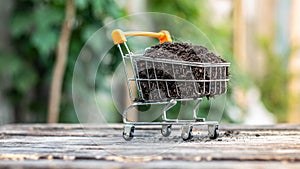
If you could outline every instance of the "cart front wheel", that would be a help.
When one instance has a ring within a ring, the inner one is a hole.
[[[193,126],[187,125],[183,125],[182,127],[182,131],[181,136],[184,141],[186,141],[192,138],[192,130]]]
[[[171,130],[172,125],[162,125],[161,134],[166,137],[167,137],[171,134],[172,128]]]
[[[133,136],[134,132],[134,126],[132,125],[124,125],[123,134],[123,138],[127,141],[133,140],[131,139],[135,136]]]

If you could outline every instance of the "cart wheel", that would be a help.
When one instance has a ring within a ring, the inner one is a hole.
[[[171,130],[172,125],[162,125],[161,134],[166,137],[167,137],[171,134],[172,128]]]
[[[214,139],[218,138],[219,134],[219,132],[218,125],[208,125],[208,134],[210,139]]]
[[[181,136],[184,141],[186,141],[192,138],[192,130],[193,126],[187,125],[183,125],[182,127],[182,131]]]
[[[133,136],[134,132],[134,127],[135,129],[134,125],[124,125],[123,134],[123,138],[127,141],[133,140],[131,139],[135,136]]]

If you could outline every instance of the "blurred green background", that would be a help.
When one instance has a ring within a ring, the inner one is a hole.
[[[171,14],[185,19],[200,28],[207,36],[215,47],[218,54],[231,63],[231,76],[225,109],[222,121],[232,123],[265,124],[280,122],[299,122],[299,83],[293,83],[299,81],[298,64],[294,67],[289,64],[299,57],[299,40],[290,39],[291,36],[299,36],[299,30],[294,29],[294,25],[300,24],[296,19],[292,19],[291,14],[295,17],[299,15],[293,7],[294,0],[268,0],[264,2],[243,0],[239,1],[231,0],[200,0],[196,1],[168,0],[164,1],[158,0],[75,0],[71,3],[76,12],[71,27],[71,34],[67,51],[67,60],[62,82],[61,98],[59,105],[59,114],[57,122],[68,123],[78,123],[72,100],[72,79],[75,62],[81,49],[90,36],[104,25],[115,19],[139,12],[159,12]],[[50,88],[53,77],[54,66],[57,60],[57,48],[66,14],[66,5],[68,1],[60,0],[14,0],[10,1],[0,1],[0,76],[1,80],[0,91],[0,124],[13,123],[43,123],[48,121]],[[106,75],[110,77],[120,62],[120,59],[111,59],[106,68]],[[107,107],[108,114],[116,111],[112,103],[102,105]],[[120,116],[111,116],[110,122],[121,122]],[[200,110],[205,112],[210,108],[207,100]],[[110,51],[113,55],[117,55],[118,51],[114,49]],[[97,85],[101,88],[101,84]]]

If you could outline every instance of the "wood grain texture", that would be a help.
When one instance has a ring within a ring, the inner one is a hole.
[[[148,126],[136,128],[135,137],[131,142],[124,141],[121,135],[122,131],[122,124],[102,125],[56,124],[50,124],[44,125],[40,124],[28,125],[9,125],[0,127],[0,167],[17,168],[242,168],[300,168],[300,125],[247,126],[239,125],[220,125],[220,137],[216,140],[209,140],[205,128],[197,126],[194,129],[195,136],[192,140],[185,142],[180,138],[180,127],[174,127],[172,134],[168,137],[161,136],[159,126]]]

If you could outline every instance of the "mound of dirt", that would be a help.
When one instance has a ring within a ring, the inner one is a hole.
[[[212,97],[226,92],[226,82],[221,80],[227,79],[229,77],[228,66],[216,66],[221,63],[226,63],[226,61],[220,57],[217,56],[206,48],[202,46],[197,46],[186,43],[170,43],[166,42],[166,43],[155,45],[145,51],[144,57],[154,58],[158,61],[146,61],[142,59],[137,59],[137,66],[138,74],[140,89],[143,94],[144,99],[138,97],[135,101],[155,101],[172,99],[195,98],[206,96],[207,97]],[[205,67],[203,64],[198,65],[193,63],[210,63],[214,66]],[[193,82],[193,80],[206,80],[202,82]],[[180,63],[179,61],[185,61]]]

